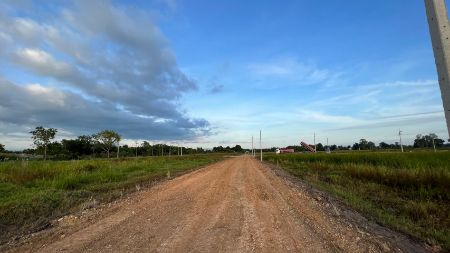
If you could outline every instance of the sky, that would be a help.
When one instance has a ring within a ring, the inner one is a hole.
[[[435,133],[443,139],[448,139],[439,87],[423,1],[391,0],[366,1],[308,0],[282,1],[194,1],[182,0],[90,1],[86,0],[58,1],[2,0],[0,4],[0,141],[9,151],[33,147],[29,132],[37,126],[58,128],[57,140],[109,129],[119,132],[128,144],[144,141],[207,148],[220,145],[251,147],[252,135],[259,148],[259,131],[262,130],[262,147],[298,145],[301,140],[310,143],[317,142],[349,146],[363,138],[378,143],[382,141],[393,143],[399,140],[398,132],[401,128],[404,143],[411,144],[417,134]]]

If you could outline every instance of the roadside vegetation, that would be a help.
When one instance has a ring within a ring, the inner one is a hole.
[[[117,198],[128,192],[137,190],[155,181],[174,176],[205,165],[221,160],[225,156],[218,154],[201,155],[111,159],[78,160],[68,161],[10,161],[0,163],[0,242],[4,242],[13,236],[38,230],[44,228],[49,225],[51,220],[69,213],[79,211],[94,206],[98,203],[107,202]]]
[[[104,158],[117,157],[115,158],[127,157],[150,156],[157,156],[186,155],[212,153],[200,147],[194,148],[180,146],[169,145],[162,143],[156,143],[152,144],[148,141],[136,142],[131,146],[126,144],[120,145],[120,141],[124,138],[117,132],[112,130],[103,130],[91,135],[81,135],[74,139],[63,139],[60,141],[52,141],[55,139],[58,129],[39,126],[30,132],[33,143],[32,148],[28,148],[20,151],[19,150],[13,151],[7,149],[4,145],[0,143],[0,161],[19,160],[44,160],[48,159],[53,160],[66,160],[81,159]],[[239,149],[219,151],[222,152],[244,152],[238,144]]]
[[[394,153],[365,152],[301,154],[283,154],[279,155],[271,154],[265,155],[264,159],[286,170],[311,185],[331,193],[359,211],[381,224],[414,236],[434,245],[441,245],[445,251],[450,251],[450,152],[434,152]]]

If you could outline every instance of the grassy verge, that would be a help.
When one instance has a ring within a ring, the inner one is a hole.
[[[106,159],[67,161],[52,161],[6,162],[0,163],[0,242],[4,241],[15,235],[36,231],[48,225],[51,220],[68,213],[88,207],[94,203],[111,201],[124,193],[135,190],[139,187],[167,177],[168,171],[173,176],[189,170],[203,166],[223,159],[223,155],[198,155],[194,156],[151,157],[132,159]]]
[[[441,245],[445,251],[450,251],[450,153],[446,152],[392,153],[355,153],[327,154],[296,154],[266,155],[264,160],[277,164],[284,169],[314,186],[335,195],[351,206],[382,224],[434,244]]]

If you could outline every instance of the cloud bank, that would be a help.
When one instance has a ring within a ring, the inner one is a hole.
[[[38,125],[44,125],[66,129],[74,134],[97,131],[105,128],[117,130],[127,138],[186,139],[209,134],[209,124],[206,120],[192,118],[183,111],[180,99],[185,93],[197,90],[197,85],[179,69],[176,58],[167,41],[147,13],[132,8],[115,5],[108,1],[76,1],[64,6],[49,6],[46,13],[28,13],[11,5],[0,10],[0,57],[4,70],[0,72],[0,123],[31,127]]]

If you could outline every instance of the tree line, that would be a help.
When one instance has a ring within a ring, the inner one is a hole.
[[[34,148],[22,150],[22,153],[32,155],[42,155],[45,160],[49,155],[54,159],[79,159],[87,157],[109,157],[113,156],[118,157],[147,156],[166,156],[184,154],[198,154],[211,152],[230,153],[239,153],[250,152],[250,149],[245,149],[238,145],[225,147],[221,146],[214,147],[210,150],[206,150],[200,147],[196,148],[191,148],[169,145],[161,143],[153,144],[147,141],[143,141],[138,145],[131,147],[127,145],[118,145],[122,139],[119,133],[112,130],[103,130],[97,133],[90,135],[83,135],[79,136],[75,139],[64,139],[59,142],[53,141],[58,131],[56,128],[45,128],[40,126],[29,132],[34,143]],[[400,143],[389,144],[385,142],[380,142],[377,146],[374,142],[364,139],[360,139],[360,141],[348,146],[336,145],[325,146],[321,143],[317,143],[315,147],[317,151],[326,151],[328,148],[330,151],[345,150],[377,150],[400,149]],[[403,145],[405,149],[422,148],[440,148],[444,146],[450,146],[444,140],[439,138],[436,134],[431,133],[427,135],[418,134],[415,139],[413,145]],[[304,152],[308,150],[299,145],[292,145],[287,147],[297,152]],[[263,149],[264,152],[275,152],[277,147]],[[3,144],[0,144],[0,153],[8,152]]]
[[[34,147],[22,151],[22,153],[30,155],[41,155],[45,161],[50,155],[52,159],[78,159],[90,157],[113,157],[150,156],[162,156],[182,154],[194,154],[206,152],[201,148],[189,148],[169,145],[161,143],[151,145],[149,141],[144,141],[138,145],[131,147],[127,145],[119,145],[122,138],[120,134],[112,130],[103,130],[97,133],[90,135],[81,135],[74,139],[64,139],[60,141],[54,141],[58,130],[54,128],[46,128],[39,126],[30,132]],[[0,153],[7,152],[4,145],[0,144]]]
[[[359,142],[355,142],[353,145],[349,145],[345,146],[339,145],[340,146],[334,145],[326,146],[321,143],[317,143],[315,147],[317,151],[325,151],[328,147],[331,151],[344,150],[382,150],[397,149],[401,149],[399,141],[393,144],[389,144],[385,142],[380,142],[377,146],[374,142],[364,139],[360,139]],[[402,145],[405,149],[422,148],[440,148],[446,146],[450,146],[450,144],[443,144],[446,142],[444,140],[439,138],[436,134],[432,133],[426,135],[418,134],[415,139],[413,145]],[[307,151],[304,147],[300,146],[293,145],[286,148],[294,149],[295,152],[303,152]],[[269,149],[275,151],[275,147]],[[313,148],[314,148],[314,145],[309,145]]]

